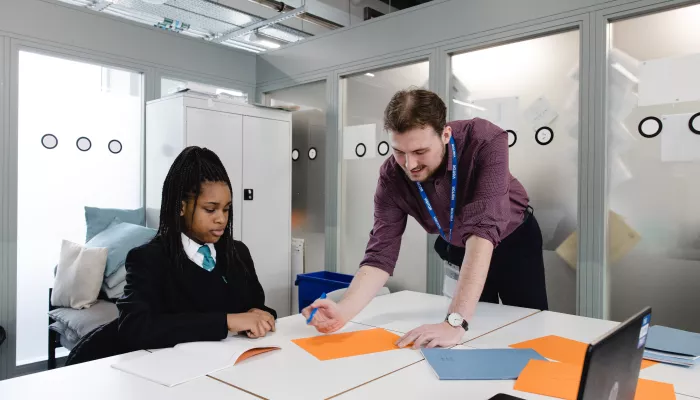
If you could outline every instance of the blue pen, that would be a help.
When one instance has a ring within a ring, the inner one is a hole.
[[[313,319],[314,316],[318,309],[319,308],[316,308],[312,310],[309,317],[306,322],[308,324],[310,324]],[[320,299],[324,299],[326,298],[326,294],[324,291],[320,297]]]

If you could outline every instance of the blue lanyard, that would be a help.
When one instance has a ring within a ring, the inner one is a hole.
[[[458,160],[457,159],[455,142],[452,136],[450,142],[452,153],[452,175],[451,198],[451,203],[449,227],[449,238],[447,238],[442,228],[427,196],[422,186],[419,182],[415,182],[418,188],[421,196],[432,218],[438,229],[441,236],[450,244],[452,239],[452,234],[454,223],[454,214],[456,202],[457,171]]]

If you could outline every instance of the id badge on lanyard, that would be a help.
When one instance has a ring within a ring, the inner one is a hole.
[[[420,195],[440,234],[447,242],[447,252],[449,255],[449,249],[451,244],[454,222],[456,200],[457,172],[458,162],[454,138],[450,136],[450,143],[452,154],[452,171],[451,202],[449,228],[449,237],[446,236],[439,222],[435,212],[420,182],[416,182]],[[443,288],[443,295],[451,298],[456,290],[459,273],[459,268],[446,261],[445,260],[444,265],[445,270]]]

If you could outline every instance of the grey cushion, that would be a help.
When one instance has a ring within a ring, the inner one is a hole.
[[[76,342],[81,338],[95,329],[117,318],[118,316],[118,310],[116,304],[103,300],[97,300],[99,301],[90,308],[78,310],[69,308],[57,308],[48,313],[54,320],[66,326],[56,325],[55,330],[60,333],[57,329],[65,329],[61,336],[65,336],[68,340]]]
[[[64,341],[70,344],[72,343],[74,345],[80,338],[76,332],[68,328],[68,327],[64,322],[57,321],[49,326],[49,329],[54,331],[60,335],[59,338],[62,345]],[[67,347],[64,345],[68,350],[72,349],[72,347]]]
[[[108,248],[108,253],[104,273],[104,277],[109,277],[116,272],[118,268],[124,264],[128,253],[134,248],[147,243],[156,235],[157,230],[138,225],[124,222],[115,218],[111,224],[104,230],[92,238],[85,246],[88,248]]]
[[[77,343],[77,341],[73,341],[68,338],[68,337],[64,335],[60,335],[59,339],[61,346],[70,351],[74,348]]]
[[[88,242],[96,235],[104,230],[110,225],[114,218],[117,218],[124,222],[140,225],[145,225],[145,209],[143,208],[133,210],[125,209],[114,209],[90,207],[85,206],[86,234],[86,242]]]

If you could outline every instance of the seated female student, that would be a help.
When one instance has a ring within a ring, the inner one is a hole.
[[[171,347],[183,342],[220,340],[226,338],[229,332],[243,333],[252,338],[262,337],[275,329],[276,312],[265,306],[265,296],[256,274],[250,252],[242,242],[234,240],[232,234],[232,187],[225,168],[214,152],[197,147],[188,147],[176,158],[165,180],[163,187],[159,230],[151,242],[130,251],[126,259],[127,274],[124,295],[117,303],[119,317],[89,333],[78,342],[69,355],[65,365],[72,365],[140,349]]]
[[[220,340],[226,338],[229,332],[243,333],[252,338],[262,337],[275,329],[276,312],[265,306],[265,296],[256,274],[251,255],[246,245],[234,239],[232,233],[232,186],[223,164],[214,152],[197,147],[187,147],[175,160],[168,173],[163,186],[159,228],[155,238],[149,243],[131,251],[126,258],[127,279],[124,294],[117,304],[119,309],[118,335],[121,346],[125,351],[154,348],[171,347],[183,342]]]

